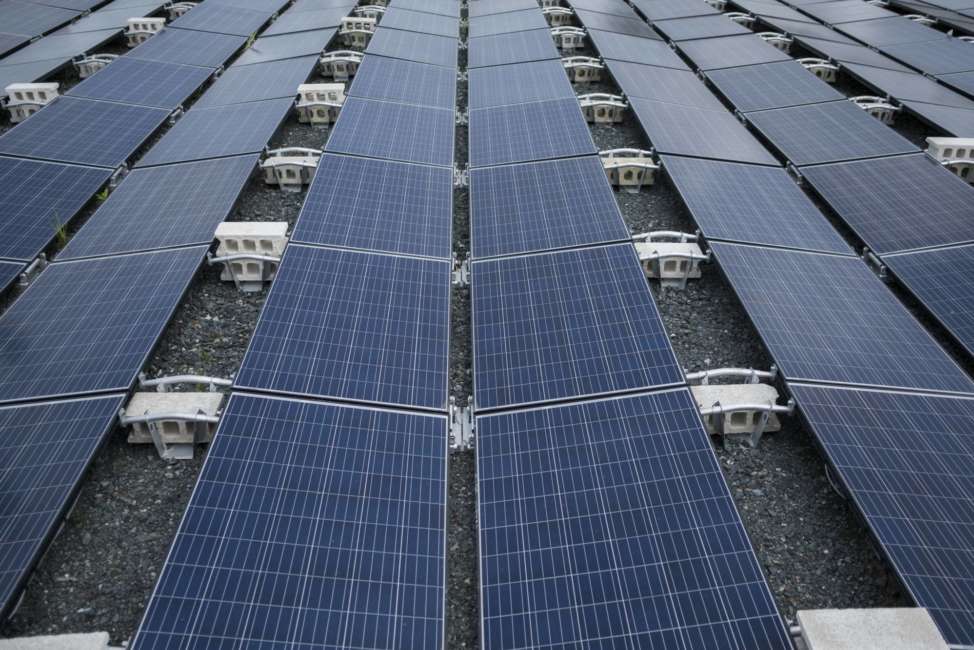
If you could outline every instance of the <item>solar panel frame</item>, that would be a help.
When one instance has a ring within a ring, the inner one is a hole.
[[[446,417],[233,393],[134,641],[132,649],[157,650],[178,642],[209,644],[248,638],[263,644],[305,643],[315,647],[405,647],[427,650],[442,649],[445,640],[447,431]],[[243,538],[234,531],[245,529],[258,531]],[[200,547],[200,541],[216,537],[221,541]],[[279,577],[269,583],[261,579],[270,573]]]
[[[630,17],[626,17],[576,9],[575,14],[578,20],[588,29],[595,29],[650,39],[661,40],[661,38],[649,25],[634,14]]]
[[[893,17],[897,14],[882,8],[855,0],[837,0],[833,2],[811,5],[802,8],[806,13],[826,24],[835,25],[852,22]]]
[[[468,37],[473,38],[505,33],[538,29],[548,29],[549,26],[538,6],[532,9],[479,16],[472,16],[469,20],[469,28]]]
[[[122,29],[126,27],[129,18],[146,16],[158,10],[163,4],[160,0],[140,0],[139,4],[113,9],[114,2],[58,30],[59,34],[78,34],[106,29]]]
[[[0,260],[0,293],[9,288],[25,268],[25,263],[21,262],[12,262]]]
[[[867,65],[844,64],[843,68],[857,80],[895,98],[901,102],[913,101],[962,108],[974,108],[974,102],[922,75],[908,71],[901,72],[874,68]]]
[[[426,13],[399,8],[398,4],[394,2],[382,15],[382,27],[388,29],[395,29],[453,37],[459,37],[459,19],[455,17]]]
[[[764,248],[711,241],[710,246],[722,270],[785,379],[794,381],[926,390],[948,393],[974,393],[973,382],[863,261],[856,258],[791,250]]]
[[[36,4],[29,2],[17,0],[6,0],[0,7],[0,23],[7,32],[33,37],[43,34],[81,15],[81,12],[57,7]]]
[[[336,124],[331,133],[324,150],[333,153],[340,153],[407,162],[452,167],[454,158],[455,111],[429,107],[364,99],[357,97],[348,97],[345,101]]]
[[[247,42],[248,37],[190,30],[166,28],[126,54],[126,58],[141,59],[217,68],[221,66]]]
[[[725,110],[723,105],[698,77],[691,71],[610,60],[606,62],[608,70],[623,93],[629,98],[639,98],[720,111]]]
[[[868,48],[854,44],[838,43],[830,41],[802,36],[798,36],[797,39],[801,45],[823,57],[843,64],[843,68],[847,68],[850,63],[896,71],[911,72],[908,68],[881,53]]]
[[[70,96],[171,109],[178,107],[204,84],[214,74],[211,68],[166,63],[121,57],[109,65],[70,89],[66,94]]]
[[[387,101],[454,110],[456,104],[456,92],[457,78],[454,70],[440,66],[372,55],[368,55],[362,58],[347,94],[351,96],[383,101]]]
[[[654,23],[654,27],[662,32],[669,39],[675,41],[722,36],[729,36],[743,34],[752,34],[750,30],[722,15],[709,15],[684,18],[671,19]]]
[[[560,60],[560,56],[548,29],[506,33],[472,39],[468,39],[468,70],[496,65],[529,62],[539,60]]]
[[[128,391],[179,303],[209,247],[198,247],[80,261],[55,263],[46,268],[0,317],[0,402],[5,403],[102,392]]]
[[[738,111],[746,112],[842,100],[846,97],[807,70],[796,60],[708,71],[707,78],[731,103]]]
[[[856,42],[841,33],[818,22],[807,22],[803,20],[795,20],[771,16],[759,16],[760,21],[768,25],[775,30],[786,33],[794,37],[811,38],[836,43],[852,45]],[[807,21],[808,17],[802,16]]]
[[[573,98],[473,110],[469,112],[469,163],[471,168],[476,167],[568,157],[598,153],[577,100]]]
[[[586,31],[592,44],[606,62],[611,66],[611,60],[615,60],[647,65],[683,70],[690,70],[689,66],[670,48],[669,44],[661,40],[648,39],[598,30],[591,29]]]
[[[531,10],[538,11],[539,7],[537,3],[532,0],[472,0],[468,6],[468,15],[470,19],[473,19],[495,14],[526,10]]]
[[[664,155],[660,159],[665,172],[707,240],[720,240],[849,255],[854,252],[813,203],[782,168]]]
[[[293,99],[289,98],[275,99],[202,109],[195,108],[185,113],[167,133],[140,159],[136,168],[261,152],[292,109]]]
[[[909,113],[949,135],[957,137],[964,137],[971,134],[971,125],[974,118],[974,110],[928,104],[921,102],[901,101],[901,106]]]
[[[529,647],[582,647],[737,648],[787,650],[791,644],[688,390],[683,389],[479,417],[477,457],[482,636],[484,646],[500,650]]]
[[[341,24],[344,17],[350,12],[344,7],[303,11],[299,12],[286,12],[279,17],[266,29],[261,32],[263,37],[286,35],[331,28],[338,28]]]
[[[974,71],[974,48],[970,48],[968,43],[952,36],[944,36],[937,40],[883,46],[883,51],[890,56],[927,74],[934,75]]]
[[[263,36],[255,40],[254,44],[242,53],[234,62],[235,67],[244,66],[312,55],[319,55],[327,46],[337,32],[337,28],[328,28],[278,36]]]
[[[62,59],[68,61],[78,55],[98,47],[117,37],[119,30],[116,28],[80,33],[64,33],[60,30],[37,40],[25,47],[5,57],[1,65],[10,65],[55,59]]]
[[[632,244],[628,243],[523,256],[474,261],[471,265],[471,289],[475,410],[479,412],[675,385],[685,381]]]
[[[450,313],[451,265],[449,261],[294,245],[288,245],[235,381],[234,388],[282,394],[444,411],[447,407]]]
[[[324,154],[318,164],[318,171],[308,191],[300,214],[291,236],[291,242],[445,259],[452,259],[453,171],[447,168],[356,157]]]
[[[677,44],[679,49],[701,70],[705,71],[764,63],[793,60],[788,54],[774,47],[755,35],[749,35],[719,37],[690,41],[682,41]]]
[[[468,70],[468,109],[471,110],[523,103],[571,98],[576,98],[575,91],[560,60],[552,60],[480,68]]]
[[[389,29],[377,29],[370,39],[368,46],[364,53],[438,65],[455,69],[457,65],[458,49],[458,39],[427,34]]]
[[[630,235],[607,180],[600,160],[594,156],[474,169],[470,173],[470,203],[471,257],[477,259],[629,240]]]
[[[211,2],[199,4],[170,24],[172,29],[186,29],[248,37],[261,29],[270,19],[275,11],[257,11],[244,8],[231,8],[226,5]]]
[[[848,23],[841,26],[841,31],[864,43],[873,47],[881,48],[888,45],[921,41],[943,39],[943,33],[904,17],[898,15],[894,17]]]
[[[45,548],[57,533],[59,523],[69,512],[72,499],[85,472],[99,449],[110,433],[125,396],[115,394],[100,397],[0,407],[0,430],[2,434],[0,475],[4,476],[0,489],[5,506],[0,521],[0,541],[4,550],[0,560],[0,616],[6,619],[15,610],[19,595],[25,586],[33,569],[43,556]]]
[[[319,60],[319,55],[307,56],[242,66],[233,65],[217,79],[194,105],[194,109],[200,109],[282,98],[295,98],[298,86],[306,82],[313,72]]]
[[[168,110],[63,96],[59,96],[29,119],[0,136],[0,154],[60,162],[85,164],[93,166],[116,168],[128,159],[162,124],[169,114]]]
[[[0,157],[0,241],[0,259],[12,259],[26,262],[35,259],[55,238],[57,230],[71,221],[94,195],[108,180],[112,173],[109,169],[70,165],[4,157]]]

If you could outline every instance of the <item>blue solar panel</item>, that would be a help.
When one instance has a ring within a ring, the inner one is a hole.
[[[428,13],[450,16],[455,18],[459,18],[460,12],[460,2],[456,0],[395,0],[395,7],[401,9],[406,9]]]
[[[444,410],[447,404],[450,291],[450,262],[292,245],[286,251],[237,378],[235,387],[311,396]]]
[[[478,493],[483,647],[497,650],[528,648],[617,648],[790,650],[792,646],[689,392],[685,389],[477,418]]]
[[[472,167],[585,155],[597,152],[576,98],[513,105],[469,111],[469,160]]]
[[[246,36],[231,35],[167,28],[150,38],[127,54],[125,58],[133,58],[216,68],[221,66],[239,49],[247,42]]]
[[[545,254],[474,262],[472,273],[473,332],[476,407],[483,410],[624,391],[679,383],[684,380],[631,243]]]
[[[799,16],[804,20],[775,17],[764,15],[761,20],[775,30],[780,32],[799,37],[804,41],[806,37],[841,44],[854,44],[853,40],[829,27],[816,22],[806,22],[812,20],[805,16]],[[760,6],[767,6],[762,2]]]
[[[752,34],[747,35],[731,36],[679,42],[678,47],[701,70],[708,70],[744,66],[777,61],[790,61],[792,57]]]
[[[325,150],[336,153],[345,153],[408,162],[446,166],[452,166],[454,153],[455,111],[395,103],[375,101],[349,97],[345,101],[338,120],[328,140]]]
[[[5,291],[18,277],[26,265],[22,262],[12,262],[0,261],[0,292]]]
[[[241,36],[250,36],[262,27],[271,17],[273,10],[263,11],[257,11],[233,7],[227,5],[210,2],[199,4],[187,13],[171,23],[171,27]]]
[[[728,36],[742,34],[751,34],[750,30],[722,15],[711,15],[667,20],[655,23],[656,27],[670,39],[675,41],[722,36]]]
[[[789,175],[781,168],[759,166],[666,155],[661,157],[665,171],[687,206],[694,220],[708,240],[715,239],[852,255],[851,249]]]
[[[137,17],[146,16],[159,10],[165,2],[161,0],[149,0],[147,5],[144,0],[139,0],[139,4],[117,8],[113,8],[116,3],[112,3],[74,22],[58,31],[59,34],[76,34],[107,29],[126,29],[128,19]]]
[[[687,65],[671,48],[668,43],[644,38],[595,30],[588,30],[588,36],[597,52],[611,66],[613,60],[684,70],[690,70]]]
[[[722,269],[784,376],[791,380],[961,392],[974,392],[974,384],[865,264],[857,258],[709,242]]]
[[[475,169],[470,172],[471,231],[473,257],[481,258],[624,240],[630,237],[599,159],[593,156],[535,163]]]
[[[940,81],[974,97],[974,71],[967,72],[958,73],[936,76]]]
[[[974,109],[966,109],[947,106],[941,106],[919,102],[902,101],[901,104],[907,112],[932,125],[946,134],[958,137],[968,137],[974,132],[971,125],[974,124]]]
[[[334,28],[329,28],[279,36],[258,38],[239,58],[234,61],[234,66],[242,66],[310,55],[320,55],[338,30]]]
[[[444,647],[446,533],[447,418],[237,394],[232,396],[134,643],[133,650],[163,650],[183,644],[202,647],[407,648],[411,650],[439,650]]]
[[[210,68],[173,64],[122,57],[71,89],[67,94],[71,96],[172,109],[180,105],[214,73]]]
[[[452,250],[451,240],[453,213],[453,172],[447,168],[327,154],[321,159],[292,236],[292,241],[394,253],[450,259]]]
[[[614,79],[625,95],[631,98],[642,98],[721,111],[725,110],[723,105],[695,74],[691,71],[617,61],[608,61],[607,66]]]
[[[134,170],[128,176],[71,240],[59,256],[59,260],[142,251],[212,242],[216,228],[228,215],[256,165],[258,156],[250,155]]]
[[[109,432],[124,398],[122,394],[98,398],[41,403],[24,406],[0,408],[0,503],[4,504],[0,512],[0,617],[6,618],[17,604],[17,598],[35,564],[39,561],[47,544],[56,533],[58,524],[70,508],[71,500],[86,469]]]
[[[849,23],[841,26],[841,31],[871,46],[879,48],[889,45],[930,40],[938,40],[944,37],[943,33],[902,16]]]
[[[832,2],[823,3],[803,7],[805,12],[827,24],[834,25],[857,21],[893,17],[898,15],[890,11],[858,0],[839,0]]]
[[[127,390],[140,370],[202,260],[206,247],[193,248],[75,262],[56,263],[44,270],[25,292],[0,316],[0,402],[5,402],[115,390]]]
[[[108,179],[111,174],[111,170],[0,157],[0,257],[27,261],[33,259],[51,242],[58,230],[70,221]]]
[[[576,10],[575,13],[578,20],[588,29],[595,29],[651,39],[662,39],[646,22],[634,16],[628,17],[582,10]]]
[[[560,59],[560,55],[554,44],[553,39],[548,29],[539,29],[487,36],[468,40],[468,68],[471,69],[488,66],[527,62],[539,60],[551,60]]]
[[[61,59],[67,61],[80,54],[89,51],[114,38],[118,35],[118,28],[113,28],[94,32],[76,33],[67,33],[57,32],[44,37],[21,49],[7,56],[0,65],[13,65],[19,63],[55,59]]]
[[[31,37],[45,33],[56,27],[64,24],[80,15],[78,11],[14,0],[7,0],[0,4],[0,24],[5,32],[25,35]]]
[[[468,5],[468,15],[472,19],[490,15],[510,12],[530,10],[538,11],[539,5],[533,0],[472,0]]]
[[[886,56],[869,48],[853,44],[839,43],[823,39],[804,37],[800,37],[798,42],[813,53],[817,53],[824,58],[833,60],[840,63],[853,63],[886,69],[906,72],[908,69]]]
[[[347,95],[371,99],[398,102],[453,110],[455,106],[457,78],[455,69],[450,68],[372,55],[366,55],[357,70]]]
[[[868,65],[846,64],[843,67],[846,72],[867,86],[875,88],[882,94],[886,94],[901,102],[914,101],[937,105],[970,109],[974,108],[974,102],[947,88],[933,80],[913,72],[882,69]]]
[[[176,124],[138,163],[138,167],[261,152],[292,108],[293,101],[291,97],[205,109],[193,109],[182,116]]]
[[[370,40],[365,53],[437,65],[453,68],[457,68],[458,46],[458,39],[454,38],[390,29],[377,29]]]
[[[68,97],[59,97],[35,114],[0,137],[0,153],[52,161],[69,162],[114,168],[126,161],[145,140],[156,131],[169,114],[168,110]]]
[[[974,71],[974,48],[969,47],[971,44],[951,36],[943,36],[937,40],[884,46],[883,51],[894,58],[927,74],[934,75],[961,72]]]
[[[705,2],[697,0],[689,2],[673,2],[669,0],[633,0],[632,5],[651,21],[663,20],[673,18],[718,14],[719,12]]]
[[[473,38],[505,33],[538,29],[547,29],[548,25],[539,6],[530,9],[479,16],[471,16],[469,23],[469,37]]]
[[[273,22],[267,29],[262,32],[263,36],[291,35],[307,31],[338,27],[349,11],[346,7],[313,10],[296,12],[292,11],[287,12]]]
[[[638,18],[631,6],[622,0],[572,0],[571,5],[573,9],[579,9],[606,14],[611,14],[631,18]]]
[[[810,104],[845,99],[843,95],[813,74],[796,61],[778,62],[711,71],[706,74],[710,80],[737,110],[744,112]]]
[[[974,586],[969,575],[974,556],[970,533],[974,520],[974,504],[971,497],[972,435],[974,428],[974,404],[973,400],[926,395],[791,385],[791,391],[839,477],[917,606],[927,608],[948,644],[969,647],[974,643]]]
[[[399,4],[394,2],[382,15],[381,24],[383,28],[392,29],[397,29],[416,32],[434,34],[442,36],[455,37],[459,36],[459,18],[414,11],[399,8]]]
[[[468,106],[470,110],[537,101],[569,98],[574,99],[576,95],[560,60],[533,62],[473,69],[468,72]]]
[[[231,66],[205,93],[193,106],[197,109],[279,98],[294,98],[298,91],[298,86],[306,82],[317,64],[319,56],[314,55],[243,66]]]
[[[0,88],[5,88],[12,83],[33,82],[48,77],[68,65],[68,60],[61,58],[10,65],[0,65]]]
[[[1,57],[21,46],[29,42],[30,38],[24,35],[0,32],[0,57]]]

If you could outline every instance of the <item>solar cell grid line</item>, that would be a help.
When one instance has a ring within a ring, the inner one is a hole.
[[[389,29],[377,29],[370,39],[366,54],[372,54],[394,58],[438,65],[455,69],[457,65],[458,49],[458,39],[427,34]]]
[[[668,0],[633,0],[632,5],[650,21],[665,20],[665,19],[697,16],[704,15],[716,15],[721,13],[705,2],[697,0],[689,2],[672,2]]]
[[[445,261],[294,245],[288,245],[235,382],[235,388],[444,411],[447,407],[450,283],[451,262]]]
[[[293,107],[293,97],[202,109],[196,107],[185,113],[167,133],[141,158],[136,167],[141,167],[261,152]]]
[[[298,86],[306,82],[317,64],[320,55],[308,56],[242,66],[232,66],[224,72],[194,105],[195,110],[265,100],[284,98],[293,99],[297,94]]]
[[[108,180],[113,172],[108,169],[52,163],[5,157],[0,157],[0,255],[0,258],[29,261],[37,257],[53,240],[59,227],[66,225]]]
[[[631,97],[629,102],[641,126],[657,152],[723,160],[778,166],[778,162],[744,126],[727,110],[710,110]]]
[[[837,43],[832,41],[804,36],[798,36],[797,40],[805,47],[811,51],[820,55],[824,58],[832,59],[847,68],[847,64],[860,64],[874,68],[880,68],[908,73],[912,72],[908,68],[888,57],[869,48],[850,43]]]
[[[470,19],[496,14],[528,10],[539,12],[539,4],[534,0],[473,0],[468,3],[468,15]]]
[[[922,75],[911,71],[900,71],[879,69],[871,66],[847,63],[842,66],[846,72],[862,83],[894,98],[901,102],[914,101],[938,105],[970,109],[974,108],[974,102]]]
[[[175,309],[205,254],[207,246],[73,262],[58,262],[48,267],[0,317],[0,403],[129,389]]]
[[[470,174],[471,251],[473,259],[629,240],[630,234],[623,220],[599,159],[593,156],[552,161],[474,169]]]
[[[660,157],[664,169],[701,231],[708,240],[721,240],[849,255],[855,253],[788,174],[780,168],[665,155]]]
[[[469,21],[469,28],[468,37],[473,38],[497,34],[538,29],[548,29],[549,25],[540,10],[536,5],[533,9],[492,14],[483,16],[471,17]]]
[[[247,155],[238,157],[213,159],[195,162],[133,170],[89,219],[58,256],[58,260],[73,259],[211,243],[216,227],[229,215],[239,195],[257,164],[259,155]]]
[[[681,389],[478,417],[477,469],[483,647],[497,650],[528,648],[634,648],[786,650],[792,646],[688,389]]]
[[[0,136],[0,154],[60,162],[76,163],[94,166],[116,168],[124,162],[158,129],[169,114],[168,110],[62,96],[57,98],[37,113]]]
[[[450,16],[456,18],[460,18],[460,3],[454,0],[395,0],[395,7],[401,9],[405,9],[427,13]]]
[[[471,295],[473,318],[475,408],[481,411],[609,394],[677,384],[684,379],[631,243],[479,261],[472,263]]]
[[[838,0],[838,1],[812,5],[802,7],[804,12],[828,25],[837,25],[851,22],[892,17],[898,15],[886,9],[856,0]]]
[[[288,11],[278,18],[261,34],[266,37],[270,36],[291,35],[313,30],[337,27],[341,24],[342,20],[350,11],[344,7],[296,12]]]
[[[70,96],[171,109],[178,107],[214,74],[211,68],[166,63],[121,57],[94,75],[84,80],[65,93]]]
[[[871,158],[919,152],[918,148],[895,131],[847,100],[746,113],[746,119],[759,132],[790,162],[797,166]]]
[[[651,39],[657,39],[661,38],[647,23],[640,19],[633,13],[631,17],[625,17],[582,10],[578,8],[575,12],[577,18],[586,28],[595,29]]]
[[[883,52],[896,59],[927,74],[936,75],[949,73],[974,71],[974,52],[974,48],[966,47],[971,44],[951,36],[945,36],[938,40],[883,46]]]
[[[974,123],[974,110],[928,104],[920,102],[900,101],[901,104],[907,112],[917,117],[922,121],[932,125],[950,135],[957,137],[966,137],[972,134],[971,124]]]
[[[262,37],[258,39],[234,61],[233,66],[243,66],[311,55],[320,55],[337,32],[337,28],[328,28],[278,36]]]
[[[473,110],[469,112],[469,159],[471,167],[475,167],[576,156],[598,153],[577,100],[573,98]]]
[[[561,61],[553,60],[479,68],[468,71],[468,106],[470,110],[538,101],[553,100],[568,98],[576,99],[575,92]]]
[[[863,261],[851,257],[714,242],[709,243],[723,271],[786,380],[962,393],[974,392],[974,384]]]
[[[453,173],[449,168],[420,165],[357,157],[325,154],[321,159],[291,237],[293,242],[447,259],[452,257]]]
[[[974,642],[974,588],[970,579],[970,567],[974,559],[969,532],[972,525],[971,480],[971,433],[974,422],[974,403],[968,399],[909,393],[859,390],[792,384],[791,391],[847,491],[916,605],[928,609],[947,643],[969,648]]]
[[[396,29],[452,37],[457,37],[459,33],[459,22],[458,18],[414,11],[399,8],[394,1],[391,6],[383,13],[381,23],[382,28]]]
[[[791,57],[753,34],[747,35],[721,37],[679,42],[677,47],[702,71],[780,61],[791,61]]]
[[[727,36],[752,33],[751,31],[726,17],[722,15],[672,19],[654,23],[655,27],[661,31],[668,38],[675,41],[722,36]]]
[[[161,650],[189,644],[195,647],[289,647],[345,649],[438,650],[444,647],[445,626],[447,417],[233,393],[131,648],[135,650]]]
[[[640,98],[721,111],[725,110],[723,105],[695,74],[688,70],[683,70],[610,60],[605,62],[608,70],[624,94],[630,98]]]
[[[454,153],[455,121],[455,111],[450,110],[348,97],[345,101],[336,124],[327,141],[325,151],[422,164],[452,166]]]
[[[507,64],[529,62],[539,60],[560,60],[560,54],[555,47],[549,29],[539,29],[468,39],[468,69]]]
[[[141,59],[217,68],[221,66],[238,50],[246,43],[247,37],[189,30],[166,28],[126,54],[125,58]]]
[[[176,29],[187,29],[248,37],[260,29],[273,15],[274,11],[258,11],[227,6],[212,2],[199,4],[188,12],[171,23],[170,27]]]
[[[57,27],[64,24],[81,15],[81,12],[57,7],[41,5],[19,0],[7,0],[0,5],[0,22],[6,32],[25,35],[32,38],[48,32]]]
[[[0,261],[0,292],[4,291],[11,286],[25,268],[25,262],[16,262]]]
[[[71,499],[95,454],[109,434],[125,395],[116,394],[76,400],[64,400],[0,408],[0,500],[3,504],[0,514],[0,616],[6,619],[16,607],[19,595],[46,546],[56,533],[58,524],[70,509]]]
[[[846,97],[820,79],[795,60],[708,71],[707,77],[738,111],[745,112],[842,100]]]
[[[349,96],[454,110],[456,103],[456,93],[457,77],[455,70],[440,66],[372,55],[365,55],[359,65],[348,92]]]
[[[611,68],[611,60],[628,62],[682,70],[690,70],[687,65],[669,46],[665,41],[649,39],[591,29],[586,31],[592,44],[599,54]]]
[[[944,33],[902,16],[849,23],[840,26],[841,31],[870,46],[880,48],[886,45],[944,39]]]

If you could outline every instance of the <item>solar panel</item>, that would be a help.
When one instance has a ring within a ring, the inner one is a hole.
[[[110,431],[125,396],[112,395],[99,398],[41,403],[25,406],[0,408],[0,499],[3,503],[0,521],[0,614],[5,618],[12,613],[18,602],[18,596],[48,543],[56,533],[58,524],[70,508],[71,500],[90,462]]]
[[[269,647],[394,648],[432,650],[444,647],[446,532],[447,425],[444,417],[234,394],[231,398],[133,645],[133,650],[160,650],[188,643],[200,648],[229,644]]]
[[[707,15],[715,15],[720,13],[704,1],[696,0],[692,2],[672,2],[668,0],[633,0],[632,4],[650,21],[657,21],[666,19]]]
[[[317,64],[319,56],[314,55],[243,66],[231,66],[205,93],[193,107],[199,109],[264,100],[283,98],[293,99],[297,94],[298,86],[306,82]]]
[[[830,462],[917,606],[927,608],[947,643],[961,647],[974,643],[974,594],[969,569],[974,558],[969,531],[974,520],[971,515],[971,433],[974,422],[974,404],[971,400],[938,396],[793,385],[791,389]]]
[[[157,11],[164,3],[160,0],[151,0],[147,3],[141,0],[141,3],[127,7],[115,8],[113,3],[86,16],[60,29],[57,33],[66,34],[71,33],[76,34],[107,29],[122,29],[126,27],[129,18],[146,16]]]
[[[902,16],[844,24],[841,28],[843,32],[869,45],[879,48],[888,45],[904,43],[943,39],[943,33]]]
[[[575,14],[579,21],[588,29],[595,29],[651,39],[660,39],[659,35],[645,22],[634,16],[630,18],[614,15],[580,10],[576,10]]]
[[[59,162],[70,162],[115,168],[129,158],[134,152],[162,123],[169,114],[167,110],[61,96],[30,118],[0,136],[0,153]]]
[[[593,156],[536,163],[475,169],[470,173],[471,233],[473,257],[480,258],[548,250],[559,248],[627,240],[631,236],[625,225],[599,159]]]
[[[473,69],[468,72],[469,110],[538,101],[568,98],[575,99],[576,94],[560,60],[552,60]]]
[[[591,29],[588,33],[588,37],[602,58],[606,60],[616,60],[684,70],[690,69],[666,42]]]
[[[677,47],[701,70],[709,70],[766,63],[777,61],[791,61],[791,57],[753,34],[751,35],[722,37],[680,42]]]
[[[50,6],[41,5],[17,0],[7,0],[0,4],[0,22],[6,32],[33,37],[47,32],[79,16],[81,12]]]
[[[345,101],[338,120],[328,140],[325,150],[334,153],[345,153],[406,162],[446,166],[452,166],[454,153],[455,111],[395,103],[367,100],[351,96]]]
[[[709,71],[707,77],[738,111],[745,112],[840,100],[846,97],[805,69],[799,62],[794,60]]]
[[[358,68],[347,95],[371,99],[398,102],[440,108],[455,109],[457,77],[454,69],[403,60],[369,55],[364,57]]]
[[[21,46],[29,42],[30,38],[28,36],[16,34],[12,34],[0,32],[0,56],[3,56]]]
[[[803,7],[805,12],[827,24],[836,25],[850,22],[893,17],[898,14],[858,0],[839,0],[837,1]]]
[[[5,291],[18,277],[25,267],[25,263],[21,262],[12,262],[0,261],[0,291]]]
[[[132,58],[210,67],[220,67],[239,49],[246,43],[247,37],[178,29],[164,29],[126,54],[126,58]]]
[[[971,123],[974,123],[974,110],[940,106],[918,102],[904,101],[900,103],[908,112],[933,125],[947,134],[957,137],[963,137],[972,135]]]
[[[625,2],[621,0],[572,0],[571,5],[573,9],[580,9],[592,12],[596,12],[621,16],[629,18],[638,18],[632,8]]]
[[[235,382],[235,387],[310,396],[446,410],[450,314],[451,262],[292,245],[288,246]]]
[[[295,12],[288,11],[274,21],[261,35],[266,36],[288,35],[307,31],[338,27],[341,23],[343,18],[349,13],[348,9],[341,7],[335,8]]]
[[[945,36],[938,40],[885,46],[884,52],[896,59],[925,73],[933,75],[961,72],[974,71],[974,48],[969,47],[971,44],[951,36]]]
[[[128,390],[170,318],[206,252],[207,247],[192,248],[73,262],[54,263],[38,276],[29,287],[0,317],[0,402],[6,402],[116,390]]]
[[[460,13],[460,3],[455,0],[396,0],[395,7],[401,9],[406,9],[423,12],[449,16],[459,19]]]
[[[882,70],[867,65],[845,64],[843,68],[855,78],[868,86],[875,88],[880,92],[891,96],[902,102],[913,101],[963,108],[974,108],[974,102],[922,75],[911,72],[900,72],[892,70]]]
[[[378,29],[371,37],[365,53],[438,65],[453,68],[457,67],[458,45],[458,39],[427,34],[389,29]]]
[[[798,22],[815,23],[814,19],[801,13],[793,8],[776,1],[772,2],[768,2],[763,0],[732,0],[731,4],[740,9],[761,18],[772,18],[790,20]]]
[[[943,75],[937,77],[940,81],[974,97],[974,71]]]
[[[609,71],[622,91],[628,98],[642,98],[722,111],[724,107],[714,95],[695,74],[689,71],[616,61],[606,61]]]
[[[271,13],[278,12],[288,4],[287,0],[216,0],[219,4],[224,5],[231,9],[240,8]]]
[[[69,63],[66,59],[58,58],[45,61],[39,61],[10,65],[3,65],[0,61],[0,88],[6,88],[9,84],[37,81],[48,77],[65,67]]]
[[[381,24],[383,28],[397,29],[453,37],[457,37],[459,33],[459,18],[419,12],[399,8],[398,4],[394,3],[382,16]]]
[[[597,151],[576,98],[472,110],[469,114],[469,159],[471,167],[493,165],[591,154]]]
[[[478,18],[484,16],[495,14],[526,10],[532,10],[537,13],[539,9],[539,5],[533,0],[473,0],[468,3],[468,15],[470,19]]]
[[[725,110],[706,110],[689,106],[658,102],[637,98],[630,98],[629,103],[642,127],[657,152],[777,166],[777,161],[748,131],[733,115]]]
[[[46,0],[44,4],[63,8],[81,12],[85,12],[94,9],[97,5],[102,4],[105,0]]]
[[[472,38],[504,33],[537,29],[548,29],[548,24],[539,8],[536,5],[533,9],[471,17],[469,21],[469,37]]]
[[[522,648],[746,648],[750,650],[785,650],[792,647],[688,389],[677,390],[477,418],[477,464],[483,647],[499,650]]]
[[[71,96],[171,109],[180,105],[214,73],[210,68],[172,64],[121,57],[110,65],[72,88],[67,94]]]
[[[355,0],[297,0],[288,8],[288,12],[300,13],[306,11],[311,11],[330,8],[345,8],[349,14],[356,4]]]
[[[801,45],[813,52],[825,58],[844,64],[852,63],[898,71],[909,72],[909,69],[886,56],[869,48],[853,44],[839,43],[826,40],[801,36],[798,39]]]
[[[477,409],[484,410],[677,384],[684,379],[631,243],[542,254],[473,262],[472,269],[472,292],[475,393]]]
[[[70,241],[64,251],[58,256],[59,260],[152,250],[212,242],[216,228],[228,215],[256,165],[259,156],[251,155],[134,170],[119,186]]]
[[[813,23],[807,22],[808,18],[803,16],[804,20],[792,20],[784,18],[764,16],[760,19],[776,30],[795,36],[803,37],[803,42],[806,37],[836,43],[854,45],[853,40],[838,32],[817,22]]]
[[[667,20],[655,23],[655,27],[661,31],[668,38],[675,41],[722,36],[728,36],[742,34],[751,34],[752,32],[730,19],[722,15],[711,15]]]
[[[70,221],[110,177],[112,170],[0,157],[0,258],[29,261],[35,258],[53,239],[58,229]]]
[[[93,49],[114,38],[119,34],[117,28],[77,34],[73,33],[63,34],[59,32],[46,36],[15,52],[4,58],[2,64],[7,65],[60,58],[68,60],[82,53]]]
[[[718,262],[785,378],[790,380],[964,392],[974,391],[972,382],[865,263],[856,258],[795,251],[710,242]]]
[[[196,108],[189,111],[166,133],[138,163],[137,167],[165,164],[261,152],[292,108],[293,100],[289,98],[277,99],[205,109]]]
[[[334,28],[319,30],[314,30],[281,36],[265,37],[259,38],[232,64],[236,67],[311,55],[320,55],[338,30]]]
[[[188,12],[171,23],[172,28],[188,29],[241,36],[250,36],[260,29],[270,18],[274,11],[257,11],[240,8],[235,8],[211,2],[199,4]]]
[[[850,248],[788,174],[781,168],[759,166],[671,156],[661,156],[664,168],[706,238],[851,255]]]
[[[453,174],[451,169],[355,157],[326,154],[321,159],[291,239],[297,242],[448,259],[452,256]]]
[[[803,175],[816,191],[874,252],[881,254],[912,249],[974,241],[974,188],[925,155],[918,154],[874,160],[818,166],[803,170]]]
[[[551,60],[560,59],[560,55],[554,44],[552,37],[548,29],[539,29],[495,35],[468,40],[468,69],[483,67],[540,60]]]

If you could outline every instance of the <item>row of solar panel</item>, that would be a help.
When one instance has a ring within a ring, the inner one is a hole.
[[[720,265],[790,385],[801,409],[892,563],[919,604],[930,609],[949,643],[970,644],[974,597],[965,567],[974,559],[974,548],[964,531],[974,520],[965,505],[971,484],[970,470],[956,459],[974,417],[974,399],[878,390],[882,386],[971,394],[974,384],[864,264],[849,255],[845,244],[783,170],[749,165],[662,155],[663,165],[707,237]],[[803,167],[815,189],[871,225],[876,235],[911,243],[965,232],[970,210],[970,188],[921,154]],[[771,62],[707,73],[713,84],[733,103],[795,101],[791,93],[805,94],[810,84],[793,70],[784,79]],[[887,258],[926,272],[926,284],[938,287],[941,301],[951,294],[930,266],[923,270],[922,252]],[[641,92],[631,70],[617,74],[630,95]],[[679,85],[679,101],[697,100],[696,94]],[[935,215],[932,228],[916,226],[932,208]],[[782,215],[802,214],[782,231]],[[674,75],[652,72],[656,87]],[[817,252],[768,248],[764,245],[809,248]],[[945,197],[943,214],[930,201]],[[719,237],[762,246],[713,241]],[[930,251],[937,257],[961,247]],[[835,384],[858,385],[862,388],[839,388]]]
[[[0,5],[0,57],[27,44],[33,40],[83,16],[106,0],[55,0],[43,3],[27,0],[8,0]],[[5,62],[0,58],[0,64]]]

